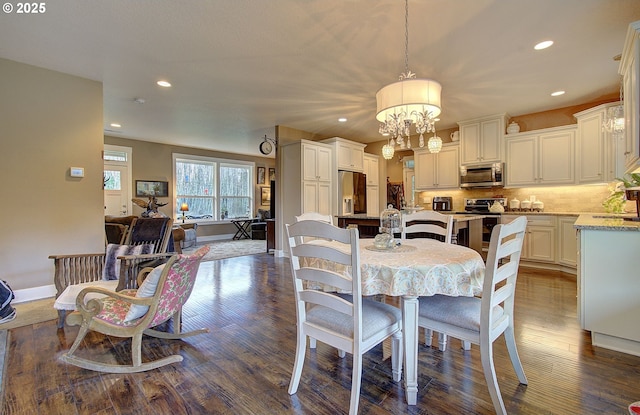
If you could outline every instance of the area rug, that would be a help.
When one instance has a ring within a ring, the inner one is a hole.
[[[266,253],[266,240],[256,240],[244,239],[242,240],[231,240],[219,241],[206,244],[210,247],[210,251],[203,259],[203,261],[210,261],[220,259],[249,255],[253,255],[257,254]],[[198,246],[183,250],[184,253],[189,253],[193,252],[204,244],[198,244]]]

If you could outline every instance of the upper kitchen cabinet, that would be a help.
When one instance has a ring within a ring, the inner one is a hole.
[[[379,156],[365,153],[364,156],[364,172],[366,176],[366,182],[367,186],[379,186]]]
[[[624,161],[617,158],[617,154],[623,155],[619,148],[624,143],[616,141],[612,134],[602,129],[606,113],[609,108],[621,104],[617,102],[600,105],[574,114],[577,120],[576,171],[578,184],[599,183],[611,181],[624,174]]]
[[[501,162],[503,158],[503,137],[508,114],[499,114],[491,116],[459,122],[460,148],[460,157],[461,165],[471,165],[497,162]]]
[[[623,77],[624,110],[625,118],[625,129],[624,152],[625,170],[629,172],[634,170],[640,166],[640,53],[640,20],[630,24],[628,30],[620,61],[619,72]]]
[[[334,146],[335,150],[337,170],[342,170],[358,172],[364,172],[364,149],[367,145],[336,137],[320,141]]]
[[[444,144],[441,151],[437,153],[430,153],[428,149],[414,149],[414,170],[415,190],[439,189],[459,188],[459,180],[460,176],[459,169],[459,147],[457,143],[454,144]]]
[[[282,208],[283,223],[293,223],[298,215],[309,212],[316,212],[327,215],[332,214],[333,191],[334,186],[333,175],[333,149],[330,145],[304,140],[285,145],[280,148],[281,155],[282,185],[286,195]]]
[[[575,135],[576,127],[572,125],[545,129],[522,133],[506,135],[506,187],[526,187],[534,185],[562,185],[575,183]]]

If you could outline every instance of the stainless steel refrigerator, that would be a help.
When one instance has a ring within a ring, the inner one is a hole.
[[[338,183],[339,191],[339,215],[363,214],[367,214],[366,187],[366,175],[362,173],[346,171],[339,171]]]

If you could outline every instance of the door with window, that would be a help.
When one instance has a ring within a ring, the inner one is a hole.
[[[131,206],[130,172],[131,148],[106,145],[104,153],[104,172],[103,177],[104,203],[105,215],[118,216],[123,216],[130,215],[132,211]]]

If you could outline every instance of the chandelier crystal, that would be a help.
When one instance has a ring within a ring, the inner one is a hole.
[[[607,109],[603,123],[603,130],[609,133],[612,133],[613,138],[617,139],[624,137],[625,127],[624,108],[622,104],[623,102],[623,82],[621,77],[620,84],[620,104],[615,106],[610,107]]]
[[[408,69],[408,0],[405,0],[405,72],[401,74],[398,81],[383,87],[376,94],[377,110],[376,119],[381,123],[379,131],[382,135],[391,137],[401,148],[405,148],[405,136],[407,140],[406,147],[411,149],[410,136],[410,127],[414,123],[416,133],[420,134],[419,146],[424,148],[424,133],[435,132],[435,124],[436,118],[441,112],[441,85],[436,81],[428,79],[417,79],[415,74]]]

